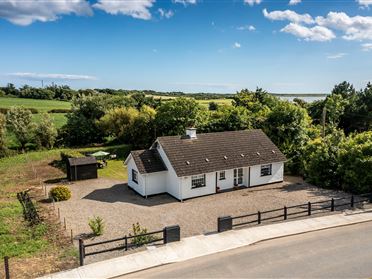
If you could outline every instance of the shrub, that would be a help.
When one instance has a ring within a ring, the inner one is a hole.
[[[132,225],[132,233],[129,234],[129,236],[134,236],[131,241],[132,244],[139,246],[143,245],[147,243],[156,239],[157,238],[152,235],[141,236],[144,234],[148,233],[148,230],[145,228],[140,226],[140,225],[137,221],[137,223]]]
[[[56,186],[51,189],[49,193],[50,197],[51,197],[56,201],[65,201],[71,198],[71,193],[70,189],[66,186]]]
[[[92,231],[95,236],[99,236],[103,234],[104,230],[104,222],[102,218],[98,216],[94,216],[91,220],[90,218],[88,224],[89,225]]]

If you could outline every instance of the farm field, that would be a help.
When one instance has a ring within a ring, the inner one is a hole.
[[[56,109],[68,109],[72,108],[70,103],[66,101],[50,100],[40,100],[24,98],[23,98],[22,98],[0,97],[0,108],[8,108],[12,106],[23,106],[26,108],[33,108],[38,109],[39,113],[44,112],[48,112],[49,110]]]

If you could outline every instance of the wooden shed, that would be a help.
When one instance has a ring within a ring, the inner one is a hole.
[[[68,159],[66,163],[67,177],[69,181],[83,180],[88,179],[94,179],[98,177],[97,172],[97,163],[96,158],[92,157],[83,157],[79,158],[68,158]]]

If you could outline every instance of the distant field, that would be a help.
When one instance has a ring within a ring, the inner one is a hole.
[[[56,128],[61,128],[67,121],[66,114],[62,113],[51,113],[50,116],[52,117],[54,124]],[[33,114],[33,119],[35,122],[39,122],[41,115],[42,114]]]
[[[196,100],[198,103],[204,106],[208,106],[210,102],[214,102],[221,105],[230,105],[232,104],[232,100],[230,99],[210,99],[206,100]],[[155,98],[156,99],[161,99],[165,101],[168,100],[173,99],[178,97],[172,96],[166,96],[152,95],[148,95],[146,96],[151,96]],[[186,97],[188,96],[183,96]]]
[[[33,108],[37,109],[40,113],[43,112],[47,112],[52,109],[68,109],[72,108],[70,103],[65,101],[49,100],[41,100],[22,98],[18,98],[0,97],[0,107],[3,108],[8,108],[12,106],[23,106],[27,108]]]

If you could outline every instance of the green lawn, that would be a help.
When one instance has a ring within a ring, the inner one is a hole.
[[[70,102],[54,100],[40,100],[24,98],[16,98],[4,97],[0,97],[0,107],[3,108],[8,108],[12,106],[23,106],[27,108],[33,108],[37,109],[40,113],[43,112],[47,112],[52,109],[68,109],[72,108]]]
[[[196,101],[200,104],[208,107],[210,102],[214,102],[220,105],[230,105],[232,104],[232,100],[230,99],[212,99],[208,100],[198,100]]]

